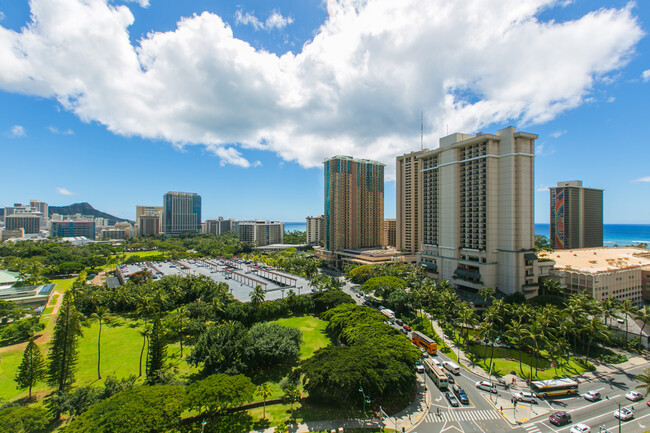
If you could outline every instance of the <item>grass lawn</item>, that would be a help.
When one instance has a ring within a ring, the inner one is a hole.
[[[142,338],[139,333],[142,323],[122,320],[118,320],[119,326],[102,325],[101,354],[102,352],[101,369],[102,381],[97,381],[97,345],[98,323],[93,322],[91,326],[82,328],[84,334],[79,343],[78,361],[75,386],[96,385],[103,383],[103,379],[110,375],[120,378],[138,374],[139,358],[142,345]],[[9,351],[0,355],[0,398],[11,399],[25,397],[28,392],[16,389],[14,378],[22,358],[23,348],[18,346],[15,350]],[[168,360],[177,374],[184,377],[197,372],[196,368],[191,367],[185,362],[185,358],[190,351],[184,348],[184,358],[179,360],[180,345],[176,343],[167,346]],[[49,345],[39,345],[42,355],[46,357],[49,349]],[[46,386],[39,384],[32,392],[47,391]],[[146,350],[143,359],[143,378],[146,362]]]
[[[72,286],[72,285],[76,278],[69,278],[65,279],[54,279],[50,281],[50,284],[56,284],[55,290],[58,292],[63,293],[69,290]]]
[[[43,310],[42,315],[50,315],[52,312],[54,308],[53,306],[49,306]]]
[[[324,331],[328,323],[313,316],[303,316],[299,317],[285,318],[274,321],[273,323],[277,323],[283,326],[294,328],[301,330],[303,339],[300,350],[300,359],[303,360],[312,356],[314,352],[321,348],[331,345],[331,342]]]
[[[56,303],[60,295],[55,293],[51,298],[49,304],[50,306],[54,306]]]
[[[544,380],[567,376],[572,376],[587,371],[572,359],[564,369],[557,368],[557,373],[548,359],[540,358],[537,363],[538,367],[537,374],[533,365],[533,380]],[[521,376],[519,364],[519,351],[514,349],[499,347],[494,347],[494,363],[493,372],[501,376],[514,371]],[[471,345],[471,352],[477,356],[476,363],[489,372],[489,363],[491,351],[491,347],[483,345]],[[531,354],[524,352],[522,354],[522,363],[523,377],[528,378],[530,374],[530,366],[534,361]],[[487,356],[483,358],[487,350]]]

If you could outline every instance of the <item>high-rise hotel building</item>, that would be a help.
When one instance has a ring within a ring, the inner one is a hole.
[[[568,181],[566,182],[558,182],[556,188],[550,188],[550,246],[554,249],[567,249],[603,247],[603,190],[582,187],[582,181]]]
[[[384,169],[385,165],[376,161],[357,159],[347,156],[335,156],[324,161],[325,193],[325,249],[332,252],[349,249],[376,247],[381,245],[381,235],[383,228]]]
[[[441,138],[439,149],[411,153],[397,158],[398,175],[397,184],[398,248],[418,250],[418,261],[432,278],[449,281],[455,288],[465,292],[476,292],[483,287],[492,287],[506,294],[520,292],[529,297],[536,296],[538,288],[538,262],[534,250],[534,145],[537,135],[519,132],[512,126],[491,134],[470,135],[457,133]]]
[[[201,230],[201,198],[198,194],[181,192],[169,192],[164,195],[163,206],[163,232],[167,234],[199,233]]]
[[[306,240],[307,244],[314,245],[318,245],[320,242],[325,240],[325,218],[321,215],[316,217],[308,216],[306,219]]]
[[[164,207],[152,206],[136,206],[136,221],[137,231],[139,236],[146,236],[150,235],[154,236],[160,234],[161,230],[161,215]]]

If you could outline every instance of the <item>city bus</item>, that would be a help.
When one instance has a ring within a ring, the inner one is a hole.
[[[435,355],[437,352],[437,343],[431,338],[418,331],[412,331],[412,343],[416,345],[425,349],[428,354]]]
[[[578,387],[578,382],[571,379],[565,379],[558,379],[538,381],[534,381],[530,383],[530,390],[538,397],[544,398],[549,397],[571,395],[575,395],[579,394]]]
[[[448,379],[446,375],[441,368],[435,365],[431,359],[424,359],[424,364],[425,370],[429,376],[436,385],[440,390],[446,390],[448,387]]]

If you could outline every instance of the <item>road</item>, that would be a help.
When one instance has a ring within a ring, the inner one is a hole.
[[[642,433],[650,430],[650,407],[646,404],[647,398],[636,402],[631,402],[624,397],[627,392],[635,389],[639,383],[635,378],[648,364],[580,384],[580,395],[576,396],[550,399],[539,399],[538,404],[532,407],[533,412],[530,419],[518,417],[512,404],[510,400],[515,389],[505,389],[501,386],[497,395],[475,388],[476,381],[484,379],[463,368],[459,376],[455,376],[455,380],[467,393],[470,403],[456,408],[451,407],[442,393],[425,373],[431,404],[429,411],[413,433],[485,433],[502,432],[525,433],[569,433],[571,427],[579,423],[588,425],[593,433]],[[548,417],[550,413],[562,410],[572,415],[572,424],[559,427],[550,424]],[[613,413],[620,407],[634,408],[634,419],[627,421],[618,422]],[[351,283],[347,282],[342,289],[352,296],[358,304],[363,303],[363,299],[356,296],[357,292]],[[591,402],[584,399],[582,395],[588,391],[598,391],[602,396],[601,401]],[[501,406],[506,414],[521,421],[521,425],[511,425],[501,412]],[[446,355],[439,353],[436,357],[439,361],[450,360]],[[520,413],[530,405],[523,403],[518,403]]]

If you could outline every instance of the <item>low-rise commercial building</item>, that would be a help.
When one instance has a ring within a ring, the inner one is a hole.
[[[605,300],[611,296],[620,301],[630,300],[634,305],[641,305],[643,301],[644,288],[649,287],[650,267],[650,253],[646,249],[626,247],[628,248],[593,248],[562,250],[557,250],[542,257],[554,260],[555,264],[550,271],[549,277],[560,282],[563,289],[567,294],[587,292],[597,300]]]

